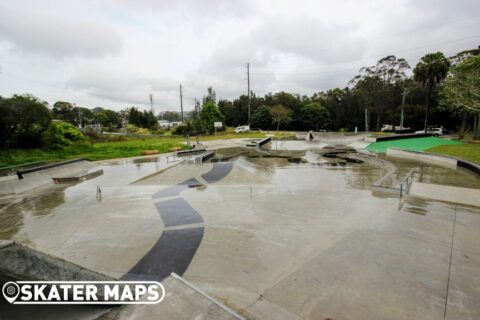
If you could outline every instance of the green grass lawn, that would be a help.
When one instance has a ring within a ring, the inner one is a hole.
[[[379,153],[385,153],[387,148],[392,147],[416,151],[423,151],[434,147],[448,145],[461,145],[461,142],[446,139],[431,137],[424,137],[422,138],[416,138],[404,139],[385,141],[376,142],[372,143],[368,146],[368,150],[372,152]]]
[[[452,145],[448,145],[436,146],[425,151],[429,152],[444,155],[455,157],[480,163],[480,144],[467,143],[463,144]]]
[[[157,150],[161,153],[167,152],[170,148],[175,147],[188,148],[181,142],[185,142],[185,138],[173,137],[154,137],[156,138],[136,139],[131,139],[127,141],[117,142],[109,142],[95,143],[92,147],[72,148],[61,150],[37,149],[14,149],[0,150],[0,169],[7,167],[25,164],[35,162],[48,162],[78,158],[84,158],[91,161],[126,157],[141,156],[143,150]],[[232,133],[220,134],[216,136],[201,136],[200,141],[224,139],[243,138],[263,138],[266,134],[259,132],[245,133],[236,134]],[[192,138],[192,142],[196,138]]]

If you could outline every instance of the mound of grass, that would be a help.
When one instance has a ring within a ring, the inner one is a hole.
[[[438,146],[425,150],[432,153],[450,156],[467,160],[475,162],[480,163],[480,144],[469,144],[465,143],[467,144],[447,145]]]
[[[372,152],[379,153],[385,153],[387,148],[392,147],[415,151],[423,151],[434,147],[446,145],[457,145],[461,144],[460,142],[446,139],[431,137],[424,137],[422,138],[414,138],[394,140],[376,142],[372,143],[368,146],[368,150]]]
[[[154,137],[143,139],[129,139],[125,141],[105,142],[97,143],[91,146],[68,147],[56,150],[50,149],[16,149],[0,150],[0,169],[6,167],[21,165],[28,163],[41,161],[48,162],[78,158],[84,158],[91,161],[138,156],[141,156],[143,150],[158,150],[160,154],[168,152],[170,148],[177,147],[183,149],[187,149],[184,138],[176,137]],[[250,133],[241,133],[237,134],[233,133],[218,134],[217,136],[201,136],[200,141],[242,138],[263,138],[266,134],[259,132],[254,132]],[[194,141],[194,136],[190,141]]]

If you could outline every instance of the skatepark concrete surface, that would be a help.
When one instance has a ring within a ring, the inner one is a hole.
[[[480,179],[468,171],[437,166],[422,162],[381,156],[382,160],[391,163],[389,168],[375,156],[358,163],[331,157],[333,151],[356,152],[346,147],[361,137],[324,134],[315,136],[314,141],[274,141],[267,149],[245,148],[245,140],[204,142],[206,148],[217,151],[214,158],[202,164],[187,164],[179,159],[170,163],[166,155],[145,158],[105,161],[94,163],[105,174],[77,184],[48,185],[30,192],[1,196],[0,201],[0,239],[13,241],[115,279],[154,279],[165,283],[166,298],[157,305],[117,308],[100,319],[228,319],[233,317],[224,307],[247,319],[480,319],[480,207],[456,202],[445,202],[432,196],[409,194],[403,196],[373,192],[372,185],[394,168],[388,183],[395,186],[414,167],[414,185],[429,184],[470,189],[469,197],[480,197]],[[198,289],[197,290],[170,276],[173,271]]]

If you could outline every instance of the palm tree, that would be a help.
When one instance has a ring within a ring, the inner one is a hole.
[[[447,77],[450,65],[449,60],[440,51],[435,53],[430,53],[423,56],[416,66],[413,71],[415,81],[419,83],[427,90],[426,95],[426,108],[424,129],[426,134],[428,123],[428,115],[430,107],[432,91],[437,88],[446,77]]]

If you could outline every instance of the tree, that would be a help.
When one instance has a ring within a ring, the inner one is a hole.
[[[271,127],[272,121],[272,117],[270,111],[270,107],[263,105],[255,111],[252,116],[252,127],[256,128],[267,129]]]
[[[128,119],[129,123],[135,125],[135,126],[150,129],[155,129],[158,127],[158,123],[157,119],[151,111],[140,111],[136,108],[135,107],[131,107],[128,111]]]
[[[319,127],[323,128],[329,120],[330,116],[326,108],[322,107],[319,102],[314,102],[308,104],[303,107],[301,112],[303,125],[304,125],[306,129],[310,129],[318,131]]]
[[[480,139],[480,55],[475,55],[465,59],[450,69],[450,73],[445,82],[441,92],[441,102],[449,108],[452,112],[456,112],[460,111],[464,117],[467,113],[473,114],[474,122],[474,139]]]
[[[67,147],[77,147],[86,146],[88,143],[88,138],[78,129],[73,125],[67,122],[59,121],[50,123],[48,129],[43,132],[42,137],[43,142],[46,147],[54,149],[61,149]]]
[[[204,98],[202,100],[204,106],[208,101],[214,101],[212,102],[216,103],[216,94],[214,89],[212,88],[214,87],[208,87],[207,90],[207,95],[202,97]]]
[[[432,97],[432,93],[442,82],[447,77],[450,66],[450,63],[444,55],[444,54],[440,52],[432,53],[424,55],[413,70],[414,80],[421,84],[426,90],[426,102],[425,115],[424,130],[427,131],[428,123],[428,118]]]
[[[210,133],[214,132],[214,122],[220,122],[224,123],[224,116],[220,111],[213,100],[212,99],[208,99],[206,103],[203,106],[200,114],[201,118],[202,121],[206,129]]]
[[[291,111],[282,105],[274,105],[270,110],[270,115],[271,113],[273,123],[276,123],[277,127],[277,131],[279,131],[280,124],[283,122],[283,123],[287,123],[292,120],[291,119]]]
[[[101,125],[101,126],[111,128],[116,128],[120,127],[121,124],[120,117],[119,113],[115,112],[116,111],[102,109],[102,110],[95,113],[94,114],[95,121]]]
[[[15,95],[10,98],[0,100],[0,110],[2,115],[0,123],[0,132],[7,135],[1,137],[1,145],[9,147],[37,147],[41,145],[41,135],[47,128],[51,120],[51,113],[47,106],[47,102],[41,101],[32,95],[27,94],[25,95]]]
[[[78,114],[75,113],[75,108],[71,103],[62,101],[58,101],[54,103],[52,111],[53,117],[55,120],[59,120],[66,121],[70,123],[75,125],[77,124]]]
[[[174,111],[165,111],[160,114],[160,117],[164,120],[171,122],[177,122],[181,121],[181,116],[180,112]]]
[[[379,130],[383,121],[385,109],[395,107],[396,104],[394,91],[399,82],[403,81],[406,77],[405,71],[410,68],[408,62],[402,58],[397,59],[394,55],[389,55],[379,60],[376,65],[368,67],[361,68],[358,75],[351,80],[349,84],[353,84],[355,93],[362,97],[365,107],[371,107],[375,113],[376,117],[376,129]]]

